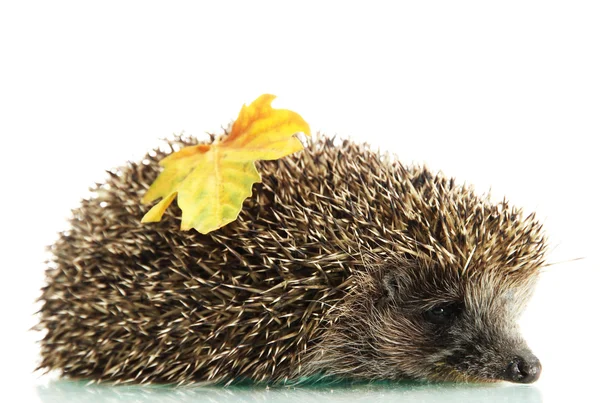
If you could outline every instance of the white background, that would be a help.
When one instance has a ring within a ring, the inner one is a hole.
[[[296,110],[317,130],[365,141],[397,154],[402,161],[422,163],[474,185],[482,193],[491,189],[495,198],[506,196],[511,202],[537,214],[545,223],[552,246],[548,262],[564,262],[547,268],[522,323],[526,338],[545,366],[540,382],[526,390],[532,401],[598,400],[591,393],[600,362],[597,343],[599,260],[598,146],[595,138],[600,134],[600,5],[592,1],[527,1],[313,2],[305,0],[298,2],[213,2],[166,2],[0,1],[0,101],[2,242],[0,371],[1,393],[20,393],[19,401],[51,400],[53,390],[48,377],[32,372],[38,359],[37,334],[26,330],[35,324],[34,302],[43,283],[45,249],[66,226],[66,219],[92,184],[105,178],[104,170],[140,157],[161,138],[184,131],[194,135],[217,131],[237,116],[240,106],[267,92],[279,95],[275,105]],[[425,391],[421,396],[448,401],[449,394]],[[501,387],[482,397],[491,399],[509,390]],[[397,397],[382,394],[368,400]]]

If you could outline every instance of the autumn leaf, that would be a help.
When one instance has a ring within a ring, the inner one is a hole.
[[[182,211],[181,230],[187,230],[193,228],[204,234],[220,228],[236,219],[246,198],[252,195],[252,185],[262,180],[255,166],[256,160],[271,160],[280,158],[303,149],[303,145],[294,134],[301,132],[310,135],[309,125],[295,112],[283,109],[272,109],[271,104],[275,96],[265,93],[248,106],[244,105],[232,126],[230,134],[221,141],[210,145],[204,144],[185,148],[172,154],[159,162],[164,169],[143,197],[142,202],[146,204],[162,198],[160,202],[150,209],[142,219],[143,223],[160,221],[168,206],[177,198],[177,202]]]

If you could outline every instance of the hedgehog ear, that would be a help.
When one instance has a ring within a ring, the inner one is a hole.
[[[400,270],[389,270],[382,276],[382,293],[385,299],[389,301],[393,301],[400,302],[401,296],[405,294],[403,291],[408,287],[409,283],[409,279],[406,273]]]
[[[382,282],[383,294],[385,298],[389,300],[394,299],[397,292],[397,282],[396,275],[392,272],[388,272],[382,277]]]

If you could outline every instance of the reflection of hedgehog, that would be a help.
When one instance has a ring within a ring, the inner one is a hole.
[[[520,336],[515,321],[532,292],[546,245],[539,223],[503,202],[497,205],[475,195],[472,190],[420,167],[407,168],[349,140],[336,145],[321,137],[311,142],[306,150],[280,160],[259,163],[263,179],[246,202],[237,221],[208,235],[180,231],[177,206],[170,207],[161,223],[141,224],[140,220],[147,209],[138,202],[159,172],[158,161],[166,155],[161,150],[114,172],[74,214],[71,227],[52,248],[54,267],[47,271],[48,285],[43,289],[40,329],[48,330],[42,342],[42,368],[59,370],[68,377],[125,382],[228,382],[245,379],[272,383],[315,375],[351,379],[411,379],[481,381],[506,380],[525,383],[537,380],[541,366]],[[178,139],[171,144],[182,147],[196,142],[189,139]]]

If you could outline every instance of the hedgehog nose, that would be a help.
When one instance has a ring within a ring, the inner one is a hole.
[[[534,355],[526,358],[518,357],[510,362],[507,369],[507,380],[518,383],[533,383],[539,378],[541,371],[541,363]]]

